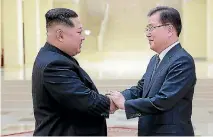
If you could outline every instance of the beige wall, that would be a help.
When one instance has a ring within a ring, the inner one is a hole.
[[[53,0],[39,0],[40,17],[40,44],[43,45],[45,44],[46,40],[46,24],[45,15],[47,11],[53,8]]]
[[[115,1],[116,0],[109,0],[109,20],[106,31],[106,36],[104,40],[104,51],[133,51],[144,50],[148,49],[148,44],[145,37],[144,33],[144,29],[147,23],[146,22],[146,17],[147,9],[144,9],[145,5],[143,1],[139,0],[135,0],[133,4],[130,0],[123,2],[119,0]]]
[[[24,46],[25,60],[25,64],[33,64],[34,61],[38,51],[41,46],[40,45],[40,34],[39,23],[40,19],[39,12],[39,2],[38,0],[34,0],[28,1],[27,0],[23,2],[24,27]]]
[[[206,19],[207,21],[206,14],[206,0],[191,0],[183,2],[183,46],[193,57],[198,58],[206,58],[207,50],[207,42],[206,38],[207,38],[207,30],[206,26],[207,24]]]
[[[3,33],[3,37],[4,57],[4,65],[7,67],[22,67],[23,65],[23,31],[22,4],[22,0],[2,0],[2,4],[3,8],[2,7],[3,13],[3,17],[2,22],[3,20],[3,25],[2,27],[4,32]]]
[[[2,34],[3,30],[2,32],[2,26],[1,28],[2,24],[2,18],[1,20],[2,16],[2,3],[1,5],[2,1],[0,0],[0,55],[2,55]],[[0,61],[1,62],[0,65],[2,65],[2,61]]]
[[[213,0],[207,0],[207,28],[208,26],[207,31],[207,35],[208,33],[207,40],[207,59],[213,61],[213,39],[212,41],[213,37]]]
[[[147,24],[147,14],[149,10],[157,6],[158,5],[163,5],[172,6],[176,8],[181,12],[181,1],[179,0],[154,0],[150,1],[134,0],[134,2],[131,0],[121,1],[123,0],[109,0],[110,9],[109,16],[109,21],[108,23],[106,35],[104,43],[104,50],[107,51],[116,51],[131,52],[138,51],[136,52],[150,51],[148,43],[146,36],[145,38],[144,30]]]
[[[79,3],[74,3],[69,0],[35,0],[27,1],[25,0],[23,10],[24,34],[24,42],[26,47],[25,51],[26,63],[31,65],[38,50],[46,41],[45,17],[44,16],[49,9],[59,7],[70,8],[74,10],[79,14],[81,22],[83,23],[84,29],[91,30],[91,35],[87,36],[83,46],[81,55],[85,57],[89,54],[95,54],[106,55],[107,52],[134,52],[153,54],[149,48],[148,42],[144,33],[144,29],[147,24],[147,18],[146,16],[150,9],[158,5],[167,5],[172,6],[179,10],[183,23],[183,29],[180,40],[184,48],[191,53],[194,58],[203,58],[212,59],[213,44],[211,40],[212,34],[213,23],[211,16],[213,16],[212,9],[212,0],[188,0],[190,1],[181,0],[152,0],[148,1],[136,0],[98,0],[80,0]],[[21,46],[20,44],[22,35],[20,23],[20,15],[17,15],[17,7],[16,2],[21,0],[1,0],[1,27],[0,40],[1,46],[5,48],[6,51],[5,56],[5,61],[8,63],[15,58],[18,63],[12,64],[14,65],[21,64],[22,59]],[[108,19],[105,15],[106,3],[110,4],[109,5]],[[39,3],[38,7],[34,6],[36,1]],[[38,19],[34,18],[38,13]],[[11,47],[16,50],[11,51]],[[20,27],[16,27],[18,23]],[[19,13],[21,13],[20,9]]]

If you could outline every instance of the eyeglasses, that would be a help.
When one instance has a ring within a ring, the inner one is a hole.
[[[148,25],[145,29],[146,34],[148,32],[150,32],[157,28],[164,26],[172,25],[170,24],[163,24],[161,25],[156,26]]]

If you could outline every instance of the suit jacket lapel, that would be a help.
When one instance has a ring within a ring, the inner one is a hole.
[[[157,60],[156,55],[155,55],[154,59],[150,61],[149,65],[148,65],[146,74],[145,85],[144,85],[146,90],[144,90],[143,94],[143,98],[148,92],[148,90],[147,90],[151,82],[150,83],[152,75],[152,74],[154,70],[155,65]]]
[[[84,76],[85,79],[92,84],[92,89],[93,87],[94,91],[98,92],[98,90],[93,82],[87,73],[80,67],[79,67]]]
[[[92,84],[93,90],[94,88],[96,92],[97,91],[98,93],[98,91],[92,80],[89,76],[84,70],[84,69],[81,68],[78,62],[75,58],[71,57],[71,59],[75,64],[78,69],[79,67],[80,73],[82,73],[84,78],[90,83]]]
[[[86,80],[93,84],[93,82],[87,73],[80,67],[79,67],[81,71],[85,78],[86,79],[88,79]]]
[[[149,92],[156,78],[165,67],[165,66],[169,64],[171,58],[175,53],[176,52],[182,48],[180,44],[179,44],[175,46],[164,56],[164,57],[162,61],[160,63],[157,69],[156,70],[155,75],[154,73],[153,77],[151,81],[151,77],[154,67],[154,66],[155,65],[157,60],[155,56],[155,62],[154,65],[153,64],[152,66],[151,73],[147,73],[149,74],[148,77],[149,83],[145,91],[146,91],[143,95],[143,97],[147,97],[146,96]]]
[[[74,64],[80,71],[80,73],[82,73],[85,79],[92,84],[93,84],[93,82],[87,73],[81,68],[79,64],[75,58],[72,57],[70,58],[71,60]]]

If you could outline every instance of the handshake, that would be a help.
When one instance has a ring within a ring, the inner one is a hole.
[[[125,105],[124,107],[125,99],[124,97],[120,92],[116,91],[111,91],[107,93],[106,96],[109,97],[110,101],[110,114],[113,114],[116,110],[121,109],[125,110]]]

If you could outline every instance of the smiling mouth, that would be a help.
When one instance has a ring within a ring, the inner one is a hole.
[[[151,44],[153,41],[154,40],[149,40],[149,44]]]

